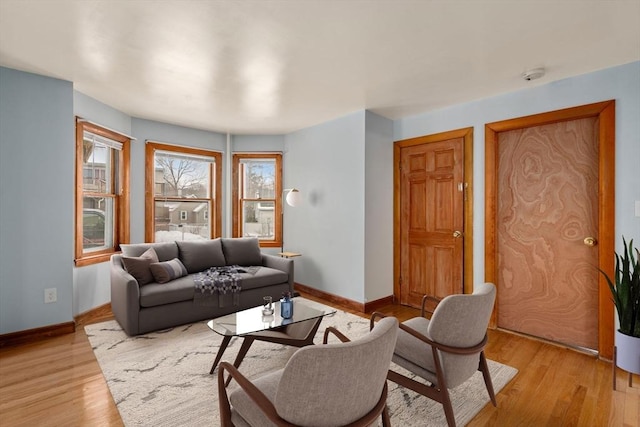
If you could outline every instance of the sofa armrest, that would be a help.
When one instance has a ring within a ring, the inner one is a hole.
[[[137,335],[139,330],[140,293],[138,283],[135,278],[124,269],[121,255],[116,254],[111,256],[110,267],[111,306],[114,316],[125,331],[130,336]]]
[[[279,270],[284,272],[288,274],[289,291],[293,296],[294,288],[294,263],[292,259],[284,258],[278,256],[261,253],[263,266]]]

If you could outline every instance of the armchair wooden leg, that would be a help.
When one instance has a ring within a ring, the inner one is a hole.
[[[442,404],[449,427],[455,427],[455,418],[452,407],[449,394],[446,386],[439,386],[432,384],[428,385],[404,376],[389,369],[387,376],[388,380],[396,383],[401,386],[409,389],[426,397]]]
[[[382,413],[382,426],[385,427],[391,427],[390,416],[389,417],[388,407],[386,404],[385,406]]]
[[[440,392],[442,397],[442,405],[443,405],[447,423],[449,427],[456,427],[454,412],[453,411],[449,393],[447,388],[441,388]]]
[[[492,403],[497,408],[497,403],[491,377],[489,371],[484,351],[480,352],[480,365],[479,369],[480,369],[483,375],[484,381]]]

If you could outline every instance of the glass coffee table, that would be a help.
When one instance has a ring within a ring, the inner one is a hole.
[[[237,369],[254,341],[262,341],[298,347],[313,345],[313,339],[319,327],[323,317],[336,313],[336,309],[308,300],[302,300],[298,298],[293,298],[293,318],[285,319],[280,316],[280,301],[275,301],[274,306],[274,314],[265,317],[262,312],[263,305],[220,317],[209,321],[206,325],[213,331],[223,336],[223,340],[210,371],[213,374],[232,337],[243,337],[243,342],[233,365]]]

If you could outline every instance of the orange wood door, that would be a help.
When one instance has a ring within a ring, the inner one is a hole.
[[[455,230],[463,234],[464,214],[464,191],[458,187],[463,184],[463,157],[464,151],[463,137],[401,148],[400,158],[400,303],[419,307],[424,294],[440,297],[463,292],[463,252],[464,236],[454,237]]]
[[[588,118],[500,132],[498,136],[497,242],[500,291],[498,301],[498,326],[574,346],[598,349],[598,248],[585,245],[584,238],[598,237],[598,118]]]

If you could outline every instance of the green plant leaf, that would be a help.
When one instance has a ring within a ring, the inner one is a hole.
[[[636,337],[640,337],[640,251],[633,248],[633,238],[628,245],[623,236],[624,250],[622,254],[615,253],[616,264],[615,273],[615,283],[604,271],[600,270],[606,279],[617,311],[620,327],[619,329],[621,333]]]

